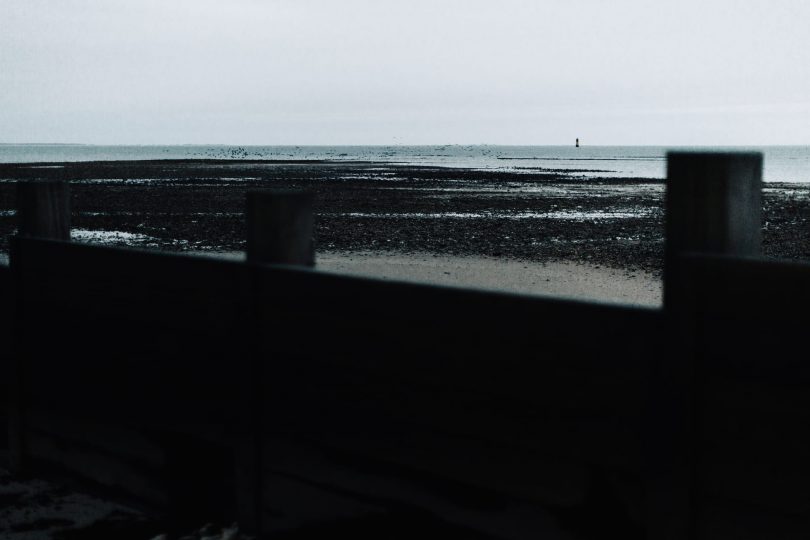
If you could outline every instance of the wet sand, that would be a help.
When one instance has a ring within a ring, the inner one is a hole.
[[[0,468],[0,538],[7,540],[67,540],[113,538],[123,540],[148,539],[161,530],[158,525],[149,523],[144,516],[128,507],[69,489],[55,483],[38,479],[12,477],[6,470]]]
[[[196,540],[255,540],[254,536],[239,533],[237,524],[207,524],[194,530],[186,530],[168,534],[170,526],[144,512],[95,495],[72,489],[51,481],[27,477],[15,477],[0,466],[0,539],[7,540],[169,540],[175,539]]]
[[[560,298],[615,303],[647,307],[659,307],[662,300],[661,278],[652,273],[641,270],[630,270],[563,261],[540,262],[502,259],[478,256],[451,256],[426,253],[324,252],[318,254],[315,269],[319,271],[371,278],[446,286],[472,288],[491,291],[556,297]],[[202,252],[194,255],[218,257],[235,260],[245,260],[242,252],[207,253]]]
[[[655,307],[661,305],[661,280],[650,272],[634,271],[568,262],[552,262],[540,263],[529,261],[502,260],[477,256],[455,257],[433,255],[428,253],[416,254],[384,254],[368,253],[325,253],[319,256],[316,267],[322,271],[392,280],[425,283],[448,286],[468,287],[514,293],[538,295]]]
[[[662,300],[662,282],[660,276],[644,270],[630,270],[563,261],[538,262],[490,258],[478,256],[448,256],[426,253],[327,252],[318,254],[316,269],[328,272],[390,280],[472,288],[522,294],[531,294],[655,307],[660,305]],[[196,254],[237,259],[245,258],[241,252],[231,253],[201,252]],[[0,253],[0,264],[8,264],[7,255]]]

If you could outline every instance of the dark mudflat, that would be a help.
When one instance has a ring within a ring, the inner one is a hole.
[[[316,193],[316,244],[320,250],[357,251],[431,252],[452,255],[479,255],[540,261],[565,260],[660,272],[663,252],[663,180],[636,178],[584,178],[550,169],[524,169],[513,171],[485,171],[358,162],[288,161],[166,160],[47,164],[0,164],[0,251],[7,251],[7,237],[15,228],[13,180],[32,178],[63,178],[71,181],[74,229],[116,231],[140,235],[107,238],[112,243],[178,251],[229,251],[245,249],[245,191],[266,188],[307,189]],[[767,185],[764,196],[764,252],[768,256],[792,259],[810,258],[810,185]]]

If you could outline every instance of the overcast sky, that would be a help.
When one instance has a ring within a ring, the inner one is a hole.
[[[570,144],[575,136],[590,144],[719,145],[810,144],[810,0],[556,0],[137,0],[0,0],[0,142],[76,142],[122,144],[224,143],[229,144],[438,144],[443,143]]]

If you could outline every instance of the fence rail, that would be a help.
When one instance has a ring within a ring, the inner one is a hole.
[[[809,373],[792,351],[800,345],[808,316],[789,313],[810,292],[810,265],[752,260],[758,248],[760,156],[747,154],[670,155],[665,307],[658,310],[381,281],[320,273],[302,266],[311,263],[311,200],[288,194],[251,195],[248,229],[252,239],[248,263],[74,244],[31,234],[23,227],[12,243],[11,270],[0,271],[2,285],[14,293],[9,446],[13,464],[20,470],[59,470],[117,491],[181,520],[236,518],[253,531],[317,530],[349,521],[417,524],[497,538],[527,538],[566,532],[576,537],[701,538],[784,538],[810,533],[806,424],[810,406],[805,387]],[[70,212],[35,211],[55,205],[29,203],[28,222],[34,231],[63,231]],[[25,183],[28,202],[67,192]]]

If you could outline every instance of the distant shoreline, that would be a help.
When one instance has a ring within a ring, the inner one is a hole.
[[[317,147],[327,148],[334,147],[348,147],[396,148],[419,147],[425,148],[442,147],[483,147],[506,148],[513,147],[536,148],[563,148],[572,147],[571,143],[525,144],[480,143],[447,143],[431,144],[427,143],[411,144],[396,143],[386,144],[377,143],[371,144],[315,144],[301,143],[267,144],[245,143],[172,143],[168,144],[156,143],[100,143],[78,142],[0,142],[0,146],[81,146],[104,147],[202,147],[206,146],[263,148],[270,147],[288,148]],[[630,148],[634,147],[651,148],[692,149],[745,149],[768,148],[810,148],[810,143],[804,144],[752,144],[736,145],[732,144],[716,145],[699,144],[695,145],[675,144],[582,144],[580,148]]]
[[[156,160],[209,160],[256,163],[348,163],[438,167],[460,169],[520,172],[553,168],[561,174],[589,178],[647,178],[664,179],[666,175],[666,153],[672,151],[727,152],[732,151],[762,151],[764,158],[764,182],[810,183],[810,145],[754,146],[726,146],[586,145],[576,148],[573,139],[569,145],[489,145],[483,144],[409,145],[400,144],[386,145],[240,145],[204,144],[161,145],[154,144],[124,145],[61,143],[0,143],[0,164],[55,165],[61,163],[90,163]]]

